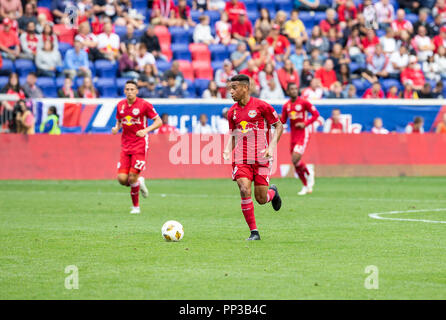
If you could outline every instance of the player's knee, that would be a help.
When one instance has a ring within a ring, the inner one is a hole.
[[[118,175],[117,179],[120,184],[123,185],[127,185],[128,181],[128,177],[127,176],[119,175]]]
[[[258,204],[262,205],[266,203],[267,203],[267,196],[265,195],[256,194],[255,197]]]
[[[240,193],[242,197],[251,197],[251,189],[248,187],[244,186],[240,186]]]

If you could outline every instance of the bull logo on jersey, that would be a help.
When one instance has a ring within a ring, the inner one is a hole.
[[[302,110],[302,106],[299,104],[297,105],[295,106],[297,107],[295,107],[297,111],[301,111]]]
[[[125,125],[130,126],[136,124],[141,124],[141,122],[139,118],[134,118],[130,116],[127,116],[122,119],[122,124]]]
[[[140,112],[140,110],[136,108],[137,109],[133,109],[132,111],[133,115],[137,116]]]
[[[254,110],[250,110],[248,113],[248,115],[250,118],[254,118],[257,114],[258,113]]]
[[[256,124],[245,121],[241,121],[239,124],[238,129],[239,130],[243,133],[246,133],[253,130],[253,129],[257,129],[257,125]]]
[[[298,113],[295,111],[291,111],[289,114],[289,118],[292,120],[296,120],[298,117]]]

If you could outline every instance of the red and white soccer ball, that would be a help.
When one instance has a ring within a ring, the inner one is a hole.
[[[161,230],[163,238],[167,241],[172,241],[176,242],[181,240],[183,238],[184,234],[184,229],[182,225],[178,222],[173,220],[169,220],[171,221],[168,221],[163,225]]]

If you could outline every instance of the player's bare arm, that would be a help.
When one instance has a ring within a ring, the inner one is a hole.
[[[117,120],[116,124],[112,129],[112,134],[117,134],[122,127],[122,125],[121,120]]]
[[[224,150],[223,155],[224,160],[229,160],[230,158],[230,156],[235,147],[236,143],[236,141],[235,137],[231,132],[231,138],[226,145]]]
[[[268,148],[266,150],[264,154],[265,159],[266,158],[270,158],[273,156],[275,148],[277,147],[277,144],[283,132],[283,125],[281,121],[277,121],[277,122],[273,124],[273,125],[275,129],[272,140],[271,141]]]
[[[138,131],[137,130],[136,135],[139,137],[143,137],[150,132],[155,130],[162,126],[162,124],[163,124],[161,119],[158,115],[154,120],[152,124],[146,128]]]

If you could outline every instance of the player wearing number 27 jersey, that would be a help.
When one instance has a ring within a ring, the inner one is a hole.
[[[291,136],[290,150],[292,157],[292,162],[295,168],[295,171],[303,183],[303,189],[297,194],[302,195],[312,192],[314,183],[314,169],[309,167],[302,161],[302,157],[305,151],[310,135],[308,127],[310,125],[318,119],[319,113],[315,107],[307,100],[298,97],[298,89],[296,85],[291,82],[288,87],[288,95],[290,96],[290,100],[283,105],[282,110],[281,121],[284,125],[289,118],[290,122]],[[311,113],[311,118],[307,117]]]
[[[162,125],[162,122],[154,108],[150,103],[135,96],[138,92],[137,86],[135,82],[128,80],[125,86],[124,91],[127,98],[120,101],[117,105],[117,110],[116,114],[117,124],[112,130],[115,135],[122,127],[121,148],[120,160],[118,163],[118,181],[123,185],[131,187],[131,195],[133,206],[131,213],[140,213],[139,202],[139,192],[141,191],[144,197],[147,197],[148,191],[145,185],[143,177],[140,177],[140,173],[145,169],[148,146],[148,133],[156,129]],[[148,119],[154,121],[152,125],[147,126]]]

